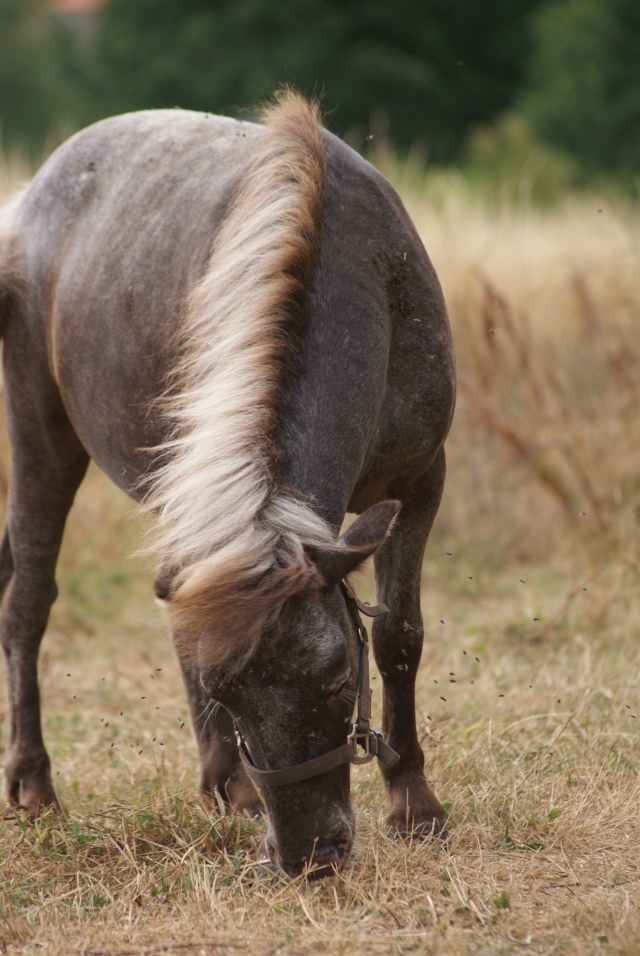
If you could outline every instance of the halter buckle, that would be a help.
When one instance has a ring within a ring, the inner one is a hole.
[[[366,731],[359,731],[356,725],[351,725],[351,729],[347,737],[347,744],[353,748],[353,754],[349,761],[357,765],[367,763],[378,755],[378,745],[379,735],[375,730],[370,729]],[[358,753],[358,747],[362,748],[365,753]]]

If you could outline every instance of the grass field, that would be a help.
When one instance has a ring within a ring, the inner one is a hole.
[[[72,514],[59,571],[60,594],[44,644],[41,665],[46,735],[58,791],[70,813],[67,822],[49,815],[33,826],[10,812],[0,822],[0,954],[121,954],[193,956],[223,953],[634,954],[640,951],[640,573],[640,337],[640,222],[637,209],[593,196],[574,198],[544,214],[525,206],[487,206],[451,176],[422,184],[406,175],[398,184],[443,281],[456,339],[459,368],[459,403],[448,447],[449,483],[424,564],[425,652],[419,678],[419,725],[431,780],[450,812],[449,846],[399,842],[384,831],[384,791],[375,766],[353,769],[352,786],[359,831],[353,858],[343,876],[313,884],[258,881],[251,864],[265,824],[200,811],[194,786],[197,767],[179,675],[159,613],[151,601],[149,569],[131,558],[142,528],[128,502],[95,471],[89,474]],[[0,698],[0,751],[4,747],[7,708],[4,686]],[[371,580],[365,577],[360,590],[371,597]]]

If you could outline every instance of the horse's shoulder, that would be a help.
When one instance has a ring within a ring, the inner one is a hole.
[[[413,230],[410,218],[400,197],[392,185],[380,171],[354,149],[333,134],[325,131],[324,141],[327,158],[327,201],[344,221],[350,219],[360,228],[372,230],[379,242],[382,235],[389,237],[389,232],[405,235]]]

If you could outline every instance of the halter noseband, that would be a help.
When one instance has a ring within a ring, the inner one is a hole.
[[[360,658],[356,722],[351,724],[344,744],[318,757],[278,770],[261,770],[255,767],[246,744],[240,718],[234,720],[240,758],[247,775],[259,787],[276,787],[303,781],[337,768],[346,763],[363,764],[376,757],[388,769],[397,763],[399,756],[383,739],[383,734],[370,727],[372,693],[369,676],[369,643],[366,629],[359,613],[375,618],[389,612],[385,605],[370,606],[360,602],[350,584],[342,581],[346,602],[357,631],[360,643]]]

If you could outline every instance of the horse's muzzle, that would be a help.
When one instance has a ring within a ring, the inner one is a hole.
[[[349,826],[341,826],[327,839],[322,840],[318,839],[314,842],[313,848],[309,855],[296,858],[285,853],[281,853],[272,842],[272,835],[266,836],[262,848],[277,871],[289,878],[294,878],[306,872],[308,879],[317,879],[337,874],[343,869],[349,857],[353,843],[353,832]]]

